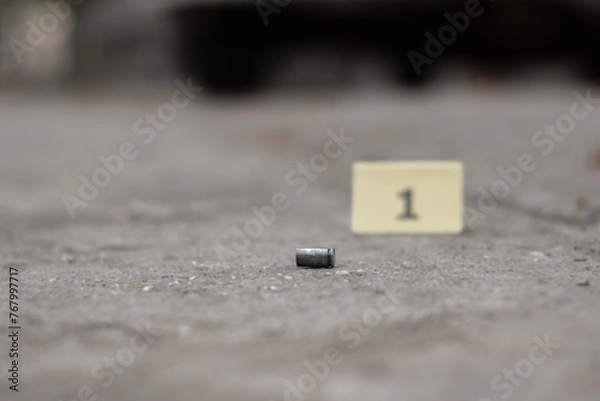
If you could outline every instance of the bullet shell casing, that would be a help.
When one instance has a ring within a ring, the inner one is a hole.
[[[296,262],[298,267],[323,268],[333,268],[335,265],[335,248],[307,247],[305,248],[296,248]]]

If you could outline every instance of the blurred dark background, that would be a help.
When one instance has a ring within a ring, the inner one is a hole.
[[[94,87],[98,89],[144,87],[152,83],[169,82],[183,74],[195,77],[213,91],[234,93],[271,87],[291,87],[373,85],[410,87],[431,85],[437,82],[465,77],[472,82],[502,82],[532,78],[597,80],[600,75],[600,2],[589,0],[504,0],[500,1],[426,0],[341,1],[337,0],[175,0],[127,0],[63,0],[33,1],[4,1],[0,7],[0,84],[5,88],[34,88]]]

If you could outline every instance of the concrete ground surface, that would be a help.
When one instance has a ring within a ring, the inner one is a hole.
[[[1,326],[5,333],[8,322],[8,265],[19,270],[20,381],[18,394],[7,389],[9,340],[2,334],[0,398],[4,400],[449,400],[491,400],[598,401],[600,391],[600,103],[560,141],[538,148],[531,143],[535,133],[571,111],[575,88],[585,95],[587,87],[583,85],[503,89],[450,87],[421,92],[355,90],[321,93],[271,94],[224,99],[199,94],[156,134],[135,135],[135,121],[157,111],[176,88],[138,100],[77,94],[60,97],[18,95],[1,98],[0,194]],[[350,231],[351,165],[357,160],[463,160],[466,169],[466,207],[477,211],[481,187],[489,192],[500,177],[496,169],[512,166],[526,152],[537,164],[495,209],[482,212],[475,224],[460,235],[354,236]],[[90,178],[102,164],[97,157],[115,155],[124,142],[133,143],[135,155],[72,219],[61,198],[65,193],[78,197],[79,175]],[[328,131],[354,140],[300,195],[285,179],[324,148]],[[295,265],[294,248],[309,245],[337,247],[337,266],[331,270],[298,269]],[[239,232],[255,215],[252,208],[270,204],[278,191],[286,194],[291,205],[241,240]]]

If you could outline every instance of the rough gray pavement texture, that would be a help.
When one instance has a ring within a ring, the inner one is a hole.
[[[5,97],[0,102],[0,261],[20,269],[21,381],[19,394],[7,391],[8,340],[0,340],[1,400],[345,400],[491,400],[598,401],[600,389],[600,105],[547,155],[530,143],[535,133],[568,112],[575,98],[570,87],[548,89],[475,91],[452,87],[434,92],[397,93],[360,91],[335,94],[272,95],[232,99],[198,97],[146,145],[134,132],[134,122],[170,99],[170,93],[141,100],[73,96],[61,98]],[[459,236],[355,236],[350,233],[351,165],[357,160],[464,160],[467,207],[476,210],[481,186],[487,190],[500,178],[496,168],[514,166],[523,153],[531,154],[537,165],[499,206]],[[134,142],[138,154],[72,220],[60,197],[65,193],[77,195],[80,174],[88,178],[102,165],[97,157],[115,154],[123,142]],[[329,130],[339,133],[341,129],[355,141],[299,195],[286,181],[286,175],[322,151]],[[270,204],[273,194],[285,192],[292,204],[247,245],[241,252],[216,252],[232,245],[232,234],[255,216],[251,208]],[[335,246],[337,267],[331,270],[298,269],[293,254],[298,246]],[[338,350],[337,362],[313,380],[305,364],[324,359],[331,346]],[[0,269],[1,331],[8,325],[8,269]],[[140,325],[150,327],[151,334],[138,335]]]

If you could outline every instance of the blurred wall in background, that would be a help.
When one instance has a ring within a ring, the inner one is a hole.
[[[173,55],[174,31],[168,22],[166,14],[133,1],[111,0],[52,0],[22,2],[0,6],[0,87],[17,89],[38,88],[59,89],[69,85],[101,87],[115,85],[121,88],[134,88],[138,85],[164,81],[175,74],[175,59]]]
[[[68,85],[83,87],[130,89],[168,82],[183,75],[198,78],[208,88],[233,90],[253,88],[282,76],[292,83],[295,77],[308,77],[304,83],[311,80],[337,82],[390,78],[406,85],[422,84],[453,63],[468,71],[492,76],[524,71],[532,65],[534,74],[541,70],[538,64],[547,62],[567,65],[555,77],[562,78],[571,74],[597,79],[600,75],[600,2],[583,0],[396,0],[356,0],[345,2],[330,0],[152,0],[32,0],[5,2],[0,7],[0,88],[62,88]]]
[[[75,22],[75,18],[67,18],[59,23],[57,18],[44,17],[49,11],[44,4],[37,2],[5,3],[0,7],[0,87],[22,89],[35,86],[54,87],[64,84],[72,71],[72,36]],[[43,32],[40,26],[40,17],[44,27],[48,26],[49,35]]]

